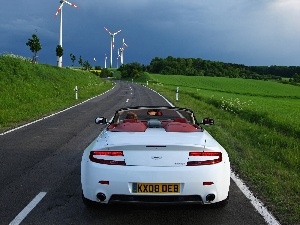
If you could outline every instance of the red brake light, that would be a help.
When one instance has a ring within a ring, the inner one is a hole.
[[[120,156],[124,156],[123,153],[123,151],[91,151],[89,157],[89,159],[93,162],[101,164],[114,165],[126,165],[125,160],[121,161],[112,160],[110,157]],[[97,158],[94,156],[103,156],[103,158]],[[104,158],[107,157],[109,158]]]
[[[222,152],[189,152],[189,156],[219,156],[221,153]]]
[[[111,156],[124,156],[123,153],[123,151],[93,151],[90,153],[94,155]]]
[[[216,156],[219,158],[209,160],[199,161],[191,161],[187,162],[187,166],[192,166],[209,165],[216,164],[221,162],[222,160],[222,153],[220,152],[189,152],[189,156],[193,156],[195,157],[199,156],[216,157]]]

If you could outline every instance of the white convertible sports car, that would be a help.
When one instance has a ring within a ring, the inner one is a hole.
[[[230,181],[230,164],[227,152],[202,126],[215,124],[213,119],[205,118],[198,124],[192,111],[186,108],[168,107],[133,107],[119,109],[109,123],[105,117],[96,118],[95,123],[100,124],[106,124],[105,128],[95,140],[84,151],[81,164],[82,201],[87,205],[93,205],[119,203],[161,203],[178,204],[182,203],[195,204],[212,204],[216,206],[224,206],[228,201]]]

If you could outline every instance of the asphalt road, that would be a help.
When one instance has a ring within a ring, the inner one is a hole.
[[[0,224],[58,224],[115,224],[147,224],[151,225],[160,224],[211,224],[244,224],[254,225],[266,224],[261,215],[257,213],[249,201],[231,180],[229,204],[225,208],[217,209],[206,207],[184,206],[119,206],[91,209],[86,207],[81,201],[80,163],[83,150],[94,140],[104,126],[94,124],[94,118],[101,116],[111,118],[116,110],[122,107],[142,105],[169,105],[161,96],[140,85],[123,82],[117,82],[116,86],[110,91],[78,106],[15,131],[0,136]],[[44,197],[32,202],[40,193]]]

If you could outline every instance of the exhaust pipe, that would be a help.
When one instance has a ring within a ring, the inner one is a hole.
[[[208,194],[206,197],[206,201],[209,202],[213,201],[215,199],[215,195],[213,194]]]
[[[106,199],[106,195],[103,193],[99,192],[99,194],[98,192],[96,196],[97,198],[97,199],[101,201],[101,202],[105,200]]]

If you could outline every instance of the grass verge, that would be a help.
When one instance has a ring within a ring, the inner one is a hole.
[[[78,103],[104,92],[112,87],[111,81],[105,81],[89,72],[64,68],[60,68],[48,65],[33,64],[21,57],[9,55],[2,55],[0,58],[0,133],[8,129],[50,114]],[[78,86],[78,101],[75,97],[75,86]]]
[[[294,118],[298,116],[297,111],[299,108],[299,88],[295,91],[291,91],[289,86],[283,84],[279,84],[282,90],[272,96],[269,91],[265,91],[273,88],[274,83],[261,81],[263,83],[256,83],[256,81],[248,80],[244,85],[260,85],[260,88],[249,89],[245,90],[243,86],[243,81],[239,84],[237,79],[223,78],[207,78],[212,84],[203,86],[204,79],[197,83],[194,77],[175,78],[173,76],[148,75],[147,79],[150,87],[163,95],[176,106],[191,108],[198,117],[198,120],[208,116],[215,119],[215,126],[206,128],[228,151],[233,169],[237,172],[248,185],[255,195],[264,202],[268,209],[279,219],[282,224],[299,224],[300,218],[300,163],[299,158],[300,152],[299,129],[299,122],[288,118]],[[293,117],[287,114],[281,115],[282,110],[278,110],[278,116],[275,109],[271,113],[267,113],[276,107],[276,99],[286,99],[283,111],[296,114]],[[232,101],[238,97],[246,99],[247,103],[249,99],[253,99],[252,104],[243,104]],[[283,94],[290,91],[293,97],[289,99]],[[176,102],[176,87],[179,87],[179,98]],[[196,87],[200,87],[201,91],[195,91]],[[224,93],[227,99],[232,99],[224,101]],[[145,76],[141,82],[145,84]]]

